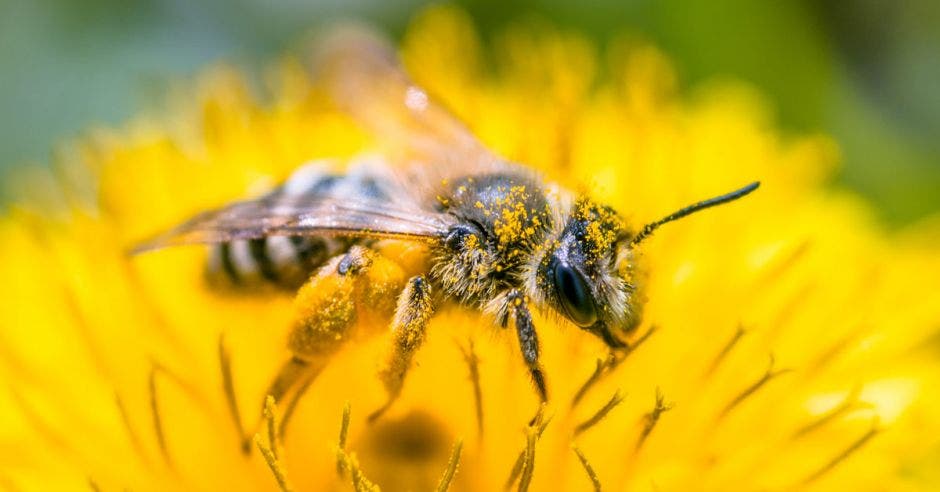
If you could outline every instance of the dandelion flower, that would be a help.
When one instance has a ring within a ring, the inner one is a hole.
[[[370,148],[374,138],[324,102],[297,61],[284,61],[270,75],[270,97],[260,97],[230,68],[209,69],[169,116],[143,117],[118,130],[99,130],[64,150],[50,173],[18,174],[7,181],[22,192],[0,216],[0,382],[0,484],[12,490],[57,489],[202,490],[370,490],[497,490],[504,487],[534,490],[670,490],[917,489],[940,485],[925,465],[940,444],[937,356],[930,349],[940,326],[940,253],[930,241],[938,231],[929,225],[890,236],[878,227],[866,205],[850,193],[825,186],[839,159],[837,144],[824,136],[781,136],[757,93],[731,83],[703,87],[690,98],[680,97],[668,60],[650,45],[624,39],[610,44],[603,56],[582,38],[541,25],[515,25],[483,49],[466,15],[450,7],[434,7],[417,17],[403,40],[402,57],[412,74],[499,154],[537,168],[568,186],[585,188],[641,225],[687,203],[759,178],[763,188],[746,200],[664,228],[639,250],[649,274],[643,318],[627,355],[612,360],[595,337],[549,319],[537,319],[553,399],[541,409],[510,333],[490,327],[475,314],[449,310],[434,318],[399,401],[376,423],[365,417],[385,399],[375,372],[387,335],[348,346],[330,362],[295,407],[284,440],[259,432],[256,452],[245,455],[224,394],[230,389],[246,422],[261,413],[265,386],[284,358],[292,298],[276,291],[250,296],[221,295],[203,282],[204,249],[178,248],[131,258],[127,246],[190,215],[269,187],[312,158],[352,156]],[[285,417],[268,402],[264,411],[271,421]]]

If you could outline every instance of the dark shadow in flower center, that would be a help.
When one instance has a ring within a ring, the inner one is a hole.
[[[451,441],[449,433],[444,425],[429,414],[421,411],[413,411],[398,419],[381,421],[376,424],[374,429],[363,438],[363,445],[357,448],[374,455],[380,459],[422,464],[435,461],[442,456],[446,458],[450,450]]]
[[[415,410],[397,419],[385,418],[379,421],[354,444],[350,448],[358,454],[363,472],[376,483],[381,485],[383,490],[432,490],[446,465],[454,439],[449,429],[442,421],[423,411]]]

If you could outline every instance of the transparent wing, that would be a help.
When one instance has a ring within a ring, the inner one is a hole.
[[[177,227],[137,246],[132,250],[133,254],[171,246],[200,243],[216,243],[281,235],[336,235],[399,239],[429,242],[439,241],[454,222],[452,216],[411,208],[398,208],[386,201],[317,196],[268,196],[255,200],[244,201],[198,215]]]
[[[412,169],[412,172],[430,172],[434,178],[448,179],[457,174],[464,175],[497,171],[508,166],[507,162],[488,151],[459,120],[429,97],[426,91],[415,84],[408,76],[400,64],[393,48],[384,39],[365,29],[346,28],[335,31],[322,40],[314,54],[311,70],[316,81],[322,84],[337,104],[393,148],[406,153],[411,160],[424,163],[424,169]]]

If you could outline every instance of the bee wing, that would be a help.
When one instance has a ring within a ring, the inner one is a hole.
[[[427,92],[412,81],[399,62],[394,49],[383,39],[365,29],[345,28],[332,33],[321,42],[314,54],[311,71],[315,80],[322,84],[338,105],[396,150],[404,150],[412,162],[424,163],[423,169],[412,169],[412,172],[434,173],[434,178],[448,179],[456,176],[496,171],[509,165],[490,151],[459,120],[429,97]]]
[[[219,209],[203,213],[161,235],[140,244],[132,250],[132,254],[178,245],[202,243],[216,243],[281,235],[294,236],[335,235],[398,239],[431,242],[440,240],[455,220],[450,216],[413,208],[401,208],[381,200],[339,198],[328,196],[303,196],[269,196],[254,200],[237,202]]]

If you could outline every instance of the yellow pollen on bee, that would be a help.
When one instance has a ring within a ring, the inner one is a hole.
[[[576,204],[575,218],[588,222],[586,229],[586,239],[591,247],[590,251],[593,256],[599,257],[605,254],[616,241],[619,234],[623,227],[621,218],[610,209],[599,205],[585,197],[581,197]]]
[[[471,234],[465,240],[464,244],[467,249],[475,250],[479,248],[480,244],[479,243],[479,236]]]
[[[499,213],[499,218],[493,226],[500,246],[507,247],[521,239],[525,240],[535,234],[535,229],[530,226],[530,215],[525,206],[525,202],[528,198],[526,187],[520,185],[509,188],[505,197],[497,201],[497,205],[501,207]],[[509,254],[518,253],[517,249]]]

